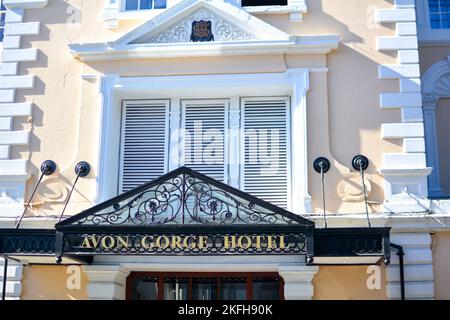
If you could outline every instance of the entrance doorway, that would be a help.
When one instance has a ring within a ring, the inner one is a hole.
[[[281,277],[276,273],[207,273],[135,272],[130,274],[127,280],[127,299],[132,300],[280,300],[284,299],[284,283]]]

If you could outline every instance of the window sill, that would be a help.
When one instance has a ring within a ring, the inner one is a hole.
[[[418,30],[418,40],[421,45],[425,46],[429,45],[432,46],[442,44],[449,44],[450,42],[450,29],[432,29],[428,27],[420,27],[419,25]]]

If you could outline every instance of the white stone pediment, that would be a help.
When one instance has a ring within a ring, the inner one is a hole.
[[[264,40],[289,40],[289,35],[239,8],[221,0],[185,0],[145,23],[113,43],[116,45],[137,44],[170,43],[187,43],[191,42],[192,24],[195,21],[210,21],[214,42],[231,41]]]
[[[73,44],[69,45],[72,55],[84,61],[95,61],[122,59],[160,58],[206,56],[277,54],[302,54],[327,53],[339,46],[339,35],[319,35],[291,36],[284,32],[248,13],[244,10],[221,0],[185,0],[170,8],[113,42],[103,43]],[[203,21],[210,22],[213,39],[209,38],[208,41],[191,41],[193,21]]]
[[[205,8],[201,8],[196,11],[167,29],[154,35],[150,33],[140,37],[130,43],[133,44],[169,43],[191,42],[192,26],[195,21],[211,21],[211,29],[214,40],[211,41],[236,41],[257,39],[256,35],[244,30],[228,20]]]

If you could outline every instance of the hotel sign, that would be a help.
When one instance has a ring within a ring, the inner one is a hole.
[[[198,232],[192,233],[113,233],[90,233],[78,234],[64,233],[64,254],[121,254],[174,255],[246,254],[261,255],[306,254],[307,240],[306,233],[288,231],[286,232],[240,232],[228,233],[224,232],[214,233],[209,232],[205,233]]]

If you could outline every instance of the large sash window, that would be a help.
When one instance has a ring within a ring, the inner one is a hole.
[[[169,164],[175,158],[175,166],[184,165],[220,181],[231,185],[281,207],[290,208],[290,100],[286,97],[242,98],[236,99],[207,99],[127,100],[123,101],[120,175],[119,180],[119,192],[124,192],[158,177],[171,169]]]

